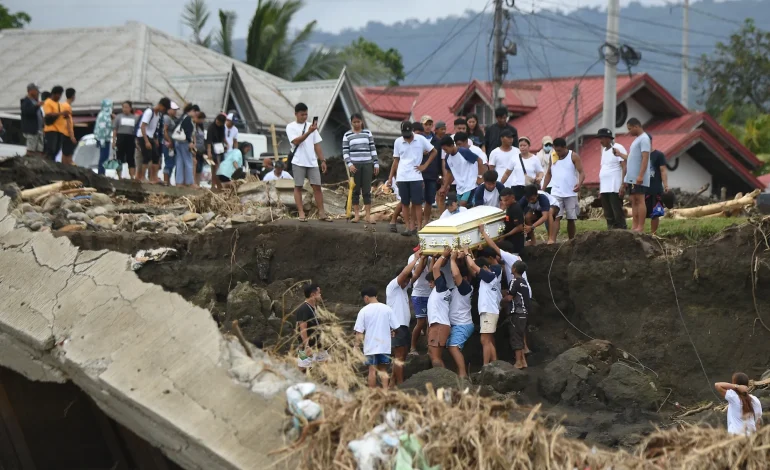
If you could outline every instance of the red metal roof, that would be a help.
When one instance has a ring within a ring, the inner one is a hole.
[[[762,188],[765,188],[770,187],[770,173],[758,177],[758,180],[763,184]]]

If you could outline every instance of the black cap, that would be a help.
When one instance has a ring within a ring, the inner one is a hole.
[[[413,121],[412,126],[413,131],[417,131],[424,132],[425,130],[423,124],[419,122],[414,122]]]
[[[614,138],[613,134],[611,130],[607,128],[600,128],[597,133],[597,137],[603,137]]]
[[[411,137],[413,133],[413,128],[412,123],[408,121],[404,121],[401,125],[401,132],[403,137]]]
[[[447,194],[446,199],[447,204],[457,202],[457,194],[453,192]]]
[[[451,147],[455,145],[455,141],[453,139],[450,135],[446,135],[441,139],[440,144],[442,147],[446,146]]]

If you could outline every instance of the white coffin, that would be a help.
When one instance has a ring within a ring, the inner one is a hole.
[[[476,248],[484,244],[484,240],[478,229],[479,224],[484,223],[487,234],[494,239],[500,238],[504,231],[505,212],[498,208],[487,206],[478,206],[443,219],[436,220],[428,224],[418,232],[421,250],[427,254],[435,254],[443,252],[445,245],[454,248]]]

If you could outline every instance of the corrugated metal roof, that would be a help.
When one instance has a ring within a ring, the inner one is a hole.
[[[769,188],[770,186],[770,173],[758,177],[758,180],[764,185],[763,188]]]

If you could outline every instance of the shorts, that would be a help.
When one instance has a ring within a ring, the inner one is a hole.
[[[652,219],[657,217],[653,217],[652,214],[655,207],[661,200],[661,195],[653,195],[647,194],[645,196],[646,214],[646,218]]]
[[[413,309],[415,314],[415,318],[419,319],[422,318],[427,318],[427,313],[428,297],[412,296],[411,300]]]
[[[627,187],[627,190],[628,194],[634,195],[639,194],[646,194],[648,187],[643,185],[638,185],[634,184],[626,183]]]
[[[395,334],[391,340],[391,348],[397,348],[410,346],[411,342],[411,337],[408,326],[402,325],[395,330]]]
[[[164,159],[164,164],[163,173],[166,175],[171,175],[176,165],[176,158],[173,154],[169,148],[164,146],[162,151]]]
[[[200,150],[198,150],[195,155],[196,161],[195,173],[198,174],[202,173],[204,165],[206,164],[204,157],[204,152]]]
[[[516,314],[513,314],[507,321],[509,336],[509,340],[512,350],[521,350],[525,349],[525,345],[524,340],[526,332],[527,322],[527,317]]]
[[[424,181],[409,181],[407,182],[397,182],[398,189],[402,205],[408,206],[411,204],[422,205],[424,201]]]
[[[461,349],[471,336],[475,330],[475,326],[471,323],[472,324],[460,325],[455,325],[451,326],[450,335],[447,342],[447,347],[457,347]]]
[[[471,190],[464,193],[460,194],[457,195],[457,197],[458,203],[463,201],[468,202],[472,201],[472,196],[475,190]]]
[[[304,186],[305,179],[308,179],[311,185],[321,186],[321,175],[319,167],[306,167],[294,164],[296,165],[292,165],[295,188]]]
[[[438,188],[438,182],[435,180],[424,180],[424,202],[432,206],[436,201],[436,196]]]
[[[228,177],[221,175],[217,175],[220,182],[225,183],[227,183],[231,181],[232,180]]]
[[[445,347],[451,330],[450,326],[438,323],[434,323],[430,325],[428,332],[428,345],[432,347]]]
[[[580,209],[579,210],[578,198],[577,196],[565,197],[553,196],[557,203],[560,208],[558,217],[561,218],[566,216],[566,220],[577,220]]]
[[[146,148],[146,144],[143,138],[137,138],[137,145],[141,153],[142,157],[142,165],[147,165],[151,163],[157,166],[160,162],[160,155],[156,141],[154,139],[150,139],[151,148],[149,149]]]
[[[483,334],[491,334],[495,333],[497,329],[497,325],[499,318],[499,313],[480,313],[480,332]]]
[[[62,151],[62,155],[68,156],[72,156],[77,146],[77,140],[74,144],[69,136],[63,135],[61,151]]]
[[[389,356],[385,354],[375,354],[373,355],[367,355],[366,358],[365,365],[370,366],[384,365],[388,365],[392,362]]]
[[[126,134],[118,134],[116,140],[117,145],[115,151],[116,159],[122,164],[127,163],[128,167],[132,169],[136,167],[135,155],[136,147],[135,139],[132,135]]]
[[[37,132],[39,133],[33,134],[23,134],[26,141],[26,147],[29,152],[35,152],[39,153],[43,152],[44,146],[44,136],[42,131]]]

